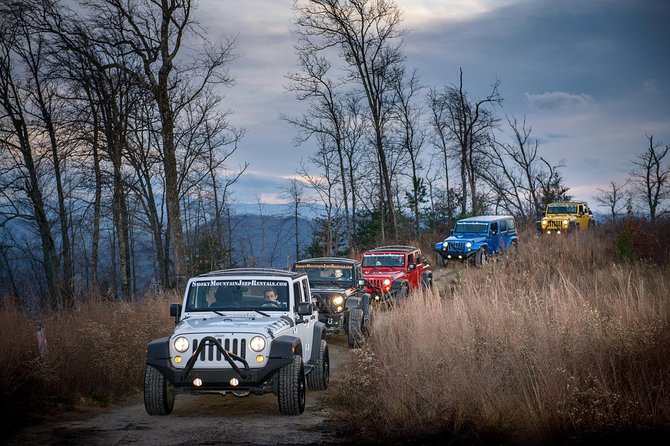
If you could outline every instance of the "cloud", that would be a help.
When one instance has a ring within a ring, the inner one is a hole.
[[[555,92],[547,92],[540,94],[532,94],[526,93],[525,95],[528,101],[530,110],[562,111],[560,112],[586,111],[590,109],[596,104],[591,96],[586,94],[575,95],[565,92],[557,91]]]

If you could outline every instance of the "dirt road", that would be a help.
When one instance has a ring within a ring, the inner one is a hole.
[[[239,398],[234,396],[204,395],[200,396],[178,395],[172,415],[161,417],[149,416],[144,409],[142,392],[131,397],[122,404],[105,408],[85,407],[77,411],[59,414],[39,424],[22,430],[8,439],[8,445],[150,445],[213,445],[217,444],[236,445],[308,445],[341,444],[345,440],[332,431],[333,409],[327,404],[330,388],[322,392],[307,392],[305,413],[294,417],[283,416],[279,413],[276,396],[272,394]],[[328,337],[331,366],[331,380],[346,379],[347,363],[352,356],[344,334]],[[444,289],[450,279],[460,268],[434,268],[434,283],[438,289]]]
[[[341,443],[325,424],[332,412],[324,401],[330,389],[323,392],[308,392],[305,412],[299,416],[289,417],[279,414],[276,395],[270,394],[238,398],[234,396],[204,395],[200,396],[178,395],[172,415],[161,417],[150,416],[145,412],[142,393],[129,398],[124,404],[102,409],[90,408],[74,413],[61,414],[41,424],[23,430],[9,439],[8,445],[130,445],[212,445],[217,444],[240,445],[314,445]],[[345,365],[351,356],[346,339],[343,335],[328,337],[332,377],[346,373]]]

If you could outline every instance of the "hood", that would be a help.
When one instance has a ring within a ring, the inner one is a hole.
[[[485,241],[487,237],[485,235],[477,233],[460,233],[458,234],[449,236],[444,242],[468,242],[466,241],[474,242],[478,242]]]
[[[381,267],[384,268],[389,268],[385,270],[363,268],[363,273],[366,278],[389,278],[393,279],[397,277],[403,276],[405,273],[404,269],[400,270],[394,269],[390,267]]]
[[[237,314],[222,316],[217,315],[213,313],[204,313],[191,316],[179,322],[173,331],[173,336],[190,334],[203,333],[213,334],[214,333],[253,333],[268,334],[273,337],[280,332],[295,325],[295,321],[291,318],[285,315],[274,317],[265,317],[259,314],[248,314],[241,315]]]
[[[336,287],[331,284],[317,284],[310,282],[310,287],[311,291],[321,293],[337,293],[344,294],[348,289],[353,288],[353,285],[348,286]]]

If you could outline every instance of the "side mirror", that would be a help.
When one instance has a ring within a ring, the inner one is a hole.
[[[182,311],[182,305],[180,304],[171,304],[170,307],[170,316],[174,317],[175,319],[175,324],[179,323],[179,318]]]
[[[366,283],[365,279],[359,279],[358,281],[358,285],[362,287],[366,285]]]
[[[307,316],[312,314],[313,312],[313,308],[312,303],[304,302],[300,302],[298,305],[298,315],[301,316]]]
[[[450,229],[450,234],[453,235],[454,233],[454,229],[452,229],[454,228]]]
[[[415,269],[416,265],[414,264],[410,264],[409,267],[410,270]]]
[[[427,266],[429,265],[429,261],[428,260],[424,258],[423,261],[423,265]]]

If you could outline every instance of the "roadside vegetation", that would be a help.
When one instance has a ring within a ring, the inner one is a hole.
[[[0,301],[0,338],[4,341],[0,352],[0,394],[5,408],[13,409],[2,418],[2,426],[12,428],[30,421],[31,417],[50,413],[55,409],[72,407],[83,402],[104,405],[120,397],[141,391],[147,342],[166,335],[174,324],[167,307],[176,300],[169,294],[148,295],[141,301],[131,303],[98,299],[77,304],[74,309],[45,315],[39,322],[32,319],[13,302],[6,300]],[[37,334],[41,323],[47,348],[40,349]]]
[[[356,361],[346,380],[334,383],[338,401],[363,442],[441,442],[489,444],[550,444],[611,442],[618,444],[649,443],[662,434],[667,440],[670,429],[670,273],[666,246],[661,245],[663,231],[639,231],[640,225],[627,223],[617,228],[600,228],[592,233],[564,238],[535,237],[533,232],[524,233],[517,259],[500,258],[481,269],[449,266],[457,271],[449,286],[413,296],[395,310],[378,314],[369,344],[356,352]],[[641,242],[658,246],[651,257],[634,248]]]

